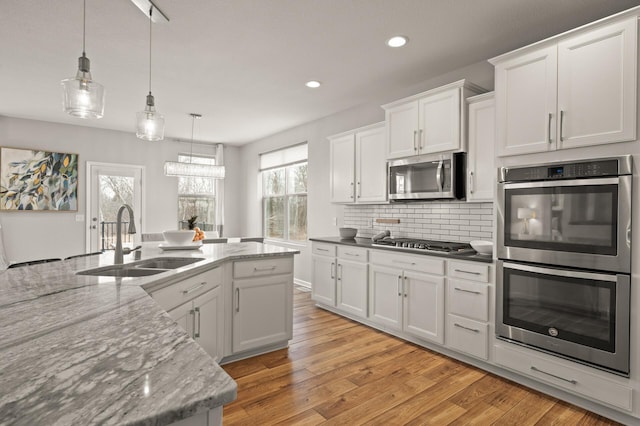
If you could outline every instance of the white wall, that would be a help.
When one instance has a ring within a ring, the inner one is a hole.
[[[424,82],[420,82],[395,93],[380,93],[378,101],[338,113],[300,126],[243,146],[241,150],[240,166],[244,170],[245,180],[245,193],[243,197],[244,212],[242,219],[244,226],[243,230],[245,235],[262,235],[260,194],[257,175],[259,154],[268,151],[306,141],[309,145],[308,180],[308,237],[338,236],[337,228],[344,223],[344,206],[331,204],[329,194],[329,151],[328,136],[384,120],[384,112],[380,105],[464,78],[489,90],[493,90],[493,66],[483,61]],[[295,276],[297,280],[311,282],[311,248],[309,244],[299,247],[301,254],[295,259]],[[334,226],[332,221],[335,216],[338,226]]]
[[[64,257],[85,252],[85,222],[76,222],[76,214],[85,215],[86,189],[86,161],[141,165],[145,167],[145,177],[146,193],[144,199],[146,216],[143,220],[143,229],[138,231],[156,232],[177,227],[177,183],[175,178],[165,177],[163,173],[164,160],[176,160],[179,152],[189,152],[191,143],[170,141],[150,142],[137,139],[134,132],[123,132],[0,116],[0,146],[66,152],[79,154],[78,212],[12,212],[0,211],[0,223],[3,229],[4,241],[8,259],[15,262],[48,257]],[[225,206],[226,228],[239,234],[240,222],[236,220],[240,208],[237,201],[231,200]],[[238,161],[239,149],[233,147],[225,150],[225,162],[232,178],[239,173],[232,163]],[[194,144],[194,153],[211,153],[208,147]],[[228,191],[233,194],[237,189],[235,182]]]

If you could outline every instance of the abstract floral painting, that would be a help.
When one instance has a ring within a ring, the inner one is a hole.
[[[78,154],[58,153],[54,152],[1,147],[0,152],[0,211],[20,211],[24,210],[37,211],[43,210],[66,211],[77,211],[78,159]]]

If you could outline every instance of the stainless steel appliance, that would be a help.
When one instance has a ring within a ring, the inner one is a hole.
[[[396,238],[386,237],[374,241],[371,245],[404,250],[412,250],[426,252],[440,252],[454,254],[471,254],[476,252],[468,243],[450,242],[409,238]]]
[[[618,157],[500,169],[498,197],[497,274],[496,333],[498,337],[547,351],[623,375],[629,374],[629,310],[631,249],[632,156]]]
[[[388,162],[389,196],[389,201],[404,201],[432,199],[460,199],[465,197],[465,153],[445,153],[447,154],[415,156]]]

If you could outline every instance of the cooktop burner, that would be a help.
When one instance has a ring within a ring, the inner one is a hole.
[[[427,240],[408,238],[394,238],[386,237],[382,239],[374,241],[373,245],[393,248],[442,252],[449,253],[472,253],[476,251],[467,243]]]

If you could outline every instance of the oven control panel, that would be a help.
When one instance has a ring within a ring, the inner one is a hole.
[[[502,181],[528,181],[545,180],[566,179],[587,178],[611,176],[616,176],[620,175],[619,163],[617,159],[605,159],[601,160],[566,163],[558,163],[551,165],[545,165],[521,167],[510,168],[502,167],[500,175]]]

